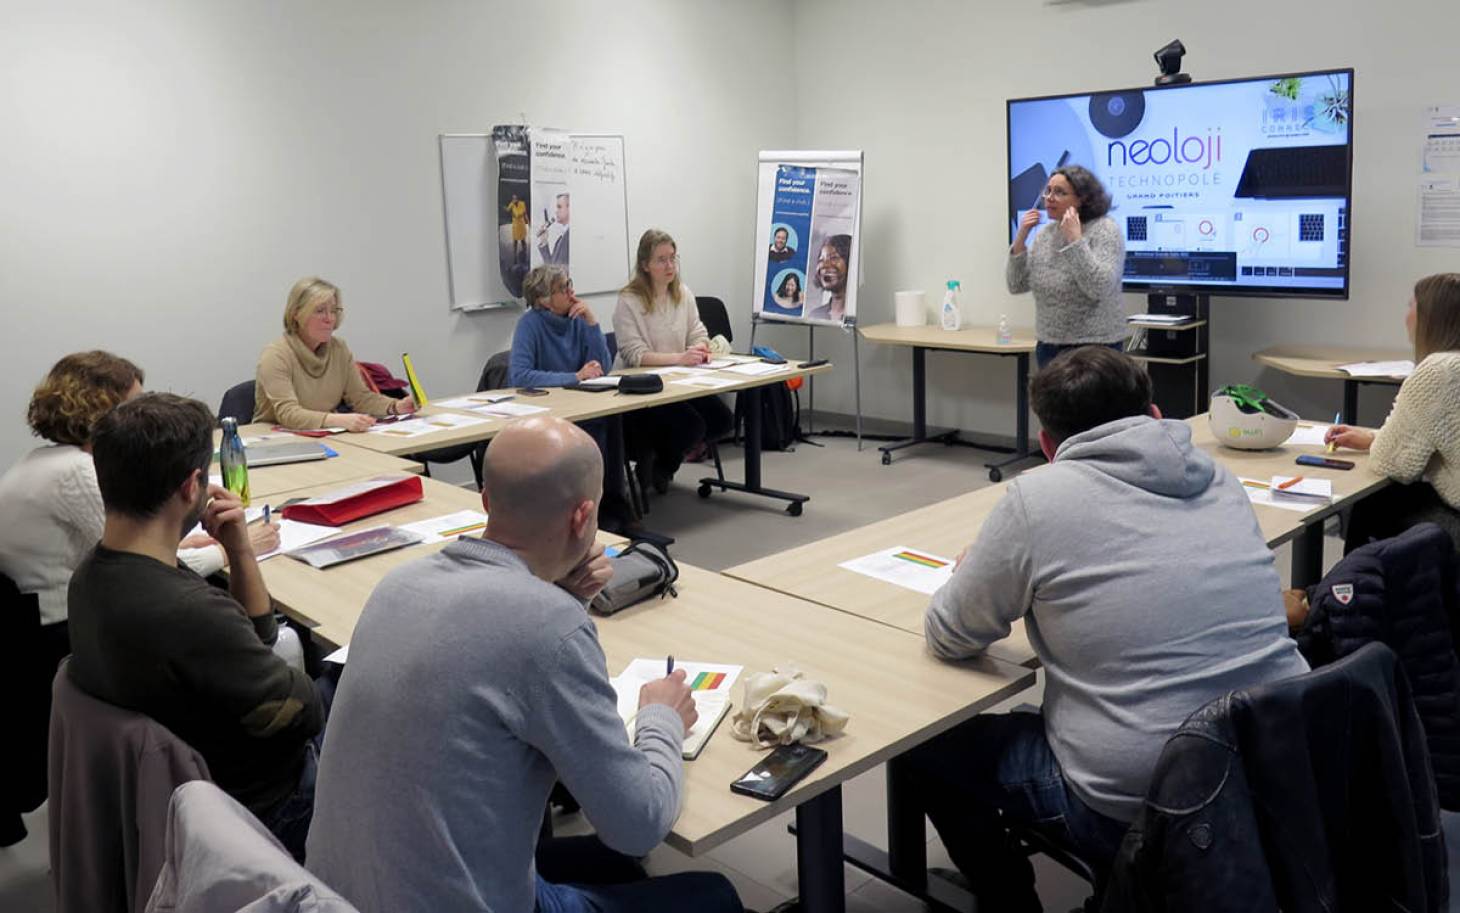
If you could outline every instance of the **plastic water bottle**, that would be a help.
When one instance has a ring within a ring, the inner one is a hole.
[[[1000,346],[1012,345],[1012,331],[1006,314],[1002,314],[997,326],[996,337],[996,344]]]
[[[953,331],[959,330],[961,326],[961,313],[958,301],[958,293],[962,287],[958,280],[947,280],[946,289],[941,309],[941,325],[944,330]]]
[[[245,448],[240,438],[236,418],[226,417],[221,420],[222,438],[219,451],[221,472],[224,486],[227,490],[238,495],[245,509],[250,505],[250,495]]]

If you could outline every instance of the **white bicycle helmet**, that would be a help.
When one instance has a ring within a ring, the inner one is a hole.
[[[1231,448],[1243,450],[1262,450],[1275,448],[1283,444],[1292,434],[1299,419],[1298,415],[1270,398],[1260,390],[1247,385],[1228,385],[1214,392],[1211,397],[1209,417],[1211,431],[1218,443]]]

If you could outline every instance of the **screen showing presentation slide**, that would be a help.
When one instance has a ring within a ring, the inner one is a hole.
[[[1043,193],[1054,171],[1066,165],[1082,165],[1096,175],[1111,196],[1110,216],[1120,228],[1125,242],[1124,287],[1129,291],[1165,291],[1234,295],[1282,295],[1345,298],[1348,293],[1348,250],[1352,149],[1352,69],[1008,101],[1009,223],[1011,240],[1024,213],[1037,208],[1045,225]]]

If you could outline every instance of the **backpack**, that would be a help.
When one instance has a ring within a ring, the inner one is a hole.
[[[800,437],[799,420],[799,404],[794,401],[789,387],[784,382],[761,387],[761,442],[763,450],[784,451],[791,449]],[[737,395],[735,420],[737,438],[744,419],[745,399]]]

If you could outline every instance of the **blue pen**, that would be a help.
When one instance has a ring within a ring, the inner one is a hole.
[[[666,678],[672,674],[674,667],[674,659],[672,655],[668,655],[666,665]]]
[[[263,509],[263,521],[266,526],[270,524],[271,514],[270,506],[266,503]]]
[[[1336,444],[1335,440],[1330,440],[1327,445],[1326,453],[1335,453],[1336,448]],[[1340,424],[1342,416],[1341,417],[1341,412],[1336,412],[1333,420],[1333,424],[1336,425]]]

